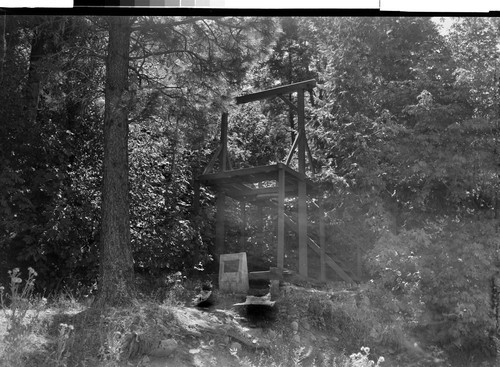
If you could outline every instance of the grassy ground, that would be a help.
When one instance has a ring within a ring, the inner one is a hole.
[[[347,291],[340,289],[316,290],[285,285],[275,307],[233,307],[245,297],[214,293],[214,305],[204,311],[190,306],[190,301],[195,294],[194,287],[179,284],[165,291],[161,300],[145,297],[127,308],[95,310],[87,303],[78,301],[67,295],[46,304],[40,300],[22,304],[24,308],[15,315],[5,305],[0,316],[0,366],[12,367],[29,366],[51,367],[56,366],[162,366],[188,367],[231,366],[259,367],[268,366],[281,367],[296,366],[352,367],[379,366],[493,366],[493,360],[456,354],[454,359],[435,346],[428,345],[416,335],[412,335],[401,321],[389,315],[387,310],[377,309],[363,293],[357,290]]]

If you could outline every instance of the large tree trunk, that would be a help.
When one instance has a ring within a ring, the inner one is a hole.
[[[102,219],[100,245],[100,275],[99,294],[96,305],[103,306],[115,306],[129,303],[134,293],[134,277],[132,253],[130,244],[128,162],[128,65],[131,25],[129,17],[109,17],[109,41],[106,68],[104,134],[103,180],[102,203]]]

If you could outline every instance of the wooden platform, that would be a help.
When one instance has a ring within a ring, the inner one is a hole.
[[[278,198],[279,190],[277,184],[280,170],[284,170],[285,174],[285,196],[290,197],[298,197],[298,192],[299,182],[303,181],[306,182],[307,192],[312,195],[315,191],[315,184],[304,175],[300,174],[283,163],[277,163],[277,164],[262,166],[238,169],[212,173],[204,174],[198,177],[199,181],[204,184],[215,188],[219,191],[223,192],[228,196],[239,201],[252,202],[261,200],[265,202],[265,200],[274,197]],[[256,186],[257,183],[262,183],[261,187]]]

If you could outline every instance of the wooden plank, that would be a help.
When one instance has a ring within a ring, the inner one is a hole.
[[[306,146],[305,123],[304,98],[304,91],[299,89],[298,94],[298,134],[299,138],[298,145],[298,171],[300,175],[305,175],[305,162]]]
[[[306,187],[305,182],[299,182],[298,199],[298,229],[299,251],[299,274],[306,277],[308,276],[308,268],[307,245],[307,214],[306,191]]]
[[[282,95],[278,95],[278,97],[284,101],[291,109],[293,111],[297,112],[297,106],[294,105],[289,99]]]
[[[271,275],[271,272],[269,271],[257,271],[253,272],[249,272],[248,274],[249,280],[269,280]]]
[[[268,271],[259,271],[249,272],[248,274],[249,280],[281,280],[283,277],[283,271],[280,269],[274,268],[272,268]]]
[[[348,283],[354,283],[354,281],[331,257],[325,254],[325,260],[326,264],[330,266],[342,279]],[[321,251],[319,246],[311,239],[309,237],[309,244],[311,248],[317,252],[317,253]]]
[[[329,266],[345,281],[349,283],[354,283],[354,280],[343,270],[341,266],[336,263],[332,258],[325,253],[325,263]],[[321,251],[320,247],[312,238],[308,237],[308,244],[310,248],[320,255]],[[285,215],[285,221],[295,233],[298,233],[297,225],[292,219]]]
[[[256,196],[264,195],[269,195],[274,196],[278,195],[278,188],[276,187],[255,188],[251,188],[247,186],[243,187],[238,187],[238,192],[234,194],[234,197],[245,198],[249,198],[249,199]]]
[[[285,223],[284,214],[285,192],[286,187],[285,182],[285,172],[284,168],[279,169],[278,186],[278,216],[277,251],[277,267],[282,270],[284,266],[285,242]]]
[[[248,183],[261,181],[262,178],[272,180],[277,178],[278,170],[278,165],[274,165],[262,166],[245,168],[222,172],[203,174],[198,178],[202,181],[214,181],[219,180],[229,182],[229,180],[233,180],[233,182],[240,182],[239,178],[243,179],[244,181]]]
[[[262,192],[257,191],[248,184],[266,181],[278,181],[278,169],[284,168],[287,182],[286,189],[286,196],[298,196],[298,182],[305,181],[307,186],[307,192],[312,194],[315,190],[315,184],[309,179],[305,177],[301,177],[299,173],[282,163],[273,165],[247,168],[221,172],[210,173],[204,174],[198,177],[201,182],[207,185],[213,186],[220,190],[224,191],[229,196],[238,200],[255,200],[259,194],[263,194],[263,197],[272,197],[277,194],[277,188],[262,188]]]
[[[316,173],[313,159],[311,151],[308,143],[307,142],[307,138],[305,144],[308,159],[310,166],[311,171],[314,175]]]
[[[240,238],[240,249],[242,252],[245,247],[246,241],[246,228],[247,220],[246,209],[246,205],[245,201],[240,203],[241,213],[241,217]]]
[[[295,138],[286,160],[285,163],[288,167],[290,163],[294,153],[298,145],[300,137],[300,132]]]
[[[316,80],[312,79],[296,83],[274,88],[242,96],[236,97],[236,104],[241,104],[274,97],[280,95],[292,93],[296,91],[302,90],[303,92],[304,89],[309,90],[313,89],[316,85]]]
[[[256,239],[258,246],[263,246],[264,244],[264,219],[263,206],[257,204],[256,225],[257,228],[256,233]]]
[[[319,218],[319,226],[320,248],[320,281],[326,281],[326,272],[325,263],[326,249],[325,232],[324,209],[321,197],[320,199],[318,212]]]
[[[307,237],[307,190],[305,181],[298,181],[298,230],[299,252],[299,274],[306,277],[308,276],[308,272]],[[305,176],[305,132],[304,109],[304,89],[298,89],[298,130],[299,134],[298,151],[298,158],[299,174]]]
[[[286,174],[292,179],[297,180],[301,180],[305,178],[305,176],[300,174],[283,163],[277,163],[277,164],[262,166],[252,167],[237,169],[231,171],[208,173],[199,176],[200,181],[204,182],[209,181],[222,181],[229,182],[231,179],[234,182],[241,182],[252,183],[267,180],[278,180],[278,170],[282,167],[284,167]]]
[[[208,174],[212,169],[216,161],[219,157],[222,149],[220,145],[216,150],[211,159],[206,167],[203,172],[203,175]]]
[[[224,247],[225,233],[225,194],[222,192],[218,192],[216,205],[217,209],[216,214],[216,223],[215,246],[215,251],[216,259],[219,259],[219,255],[223,254],[225,246]]]
[[[229,113],[225,112],[222,114],[221,127],[221,132],[220,143],[222,148],[221,152],[220,161],[220,170],[222,171],[226,171],[227,169],[227,144],[228,122],[228,114]]]

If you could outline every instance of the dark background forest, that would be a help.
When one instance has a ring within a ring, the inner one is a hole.
[[[215,194],[202,185],[198,210],[193,209],[195,183],[218,145],[221,112],[229,112],[229,150],[236,168],[283,161],[295,131],[287,106],[278,99],[236,107],[234,96],[315,78],[318,87],[306,104],[307,134],[317,172],[312,179],[325,189],[324,199],[328,224],[327,247],[354,270],[358,249],[362,255],[362,280],[380,294],[379,303],[404,315],[417,316],[436,341],[445,345],[473,346],[484,341],[498,326],[499,235],[500,111],[500,22],[497,18],[469,17],[448,19],[444,28],[438,20],[425,17],[170,17],[136,16],[120,20],[94,16],[6,15],[0,19],[0,282],[6,283],[8,269],[31,266],[38,272],[37,287],[48,295],[65,290],[83,296],[98,292],[99,265],[106,247],[103,243],[103,173],[105,150],[105,121],[112,121],[115,112],[128,122],[124,149],[127,154],[129,218],[123,224],[130,232],[120,240],[130,249],[135,275],[156,278],[177,272],[195,277],[205,272],[216,272],[214,258]],[[273,263],[273,239],[250,231],[245,245],[259,266]],[[126,63],[121,86],[112,84],[112,34],[126,34]],[[229,250],[240,251],[237,215],[228,215]],[[273,215],[264,213],[264,226],[273,227]],[[111,97],[121,87],[121,93],[116,101]],[[229,208],[237,214],[239,206]]]

